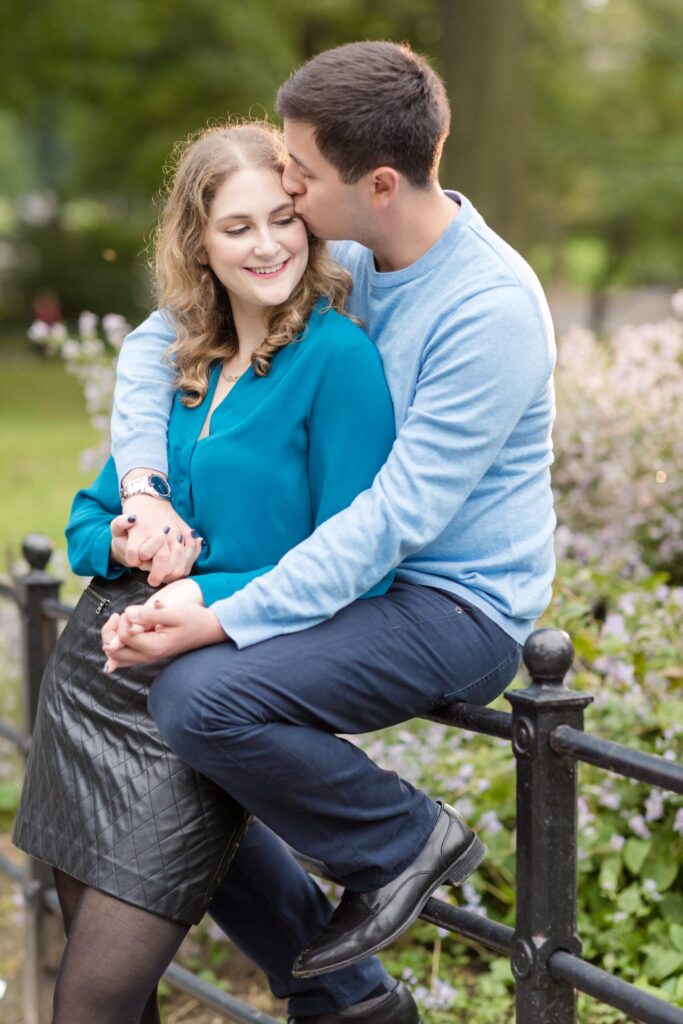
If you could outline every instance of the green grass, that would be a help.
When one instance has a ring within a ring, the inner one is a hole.
[[[90,425],[85,410],[83,397],[77,381],[66,373],[64,366],[58,359],[45,359],[29,350],[24,353],[0,351],[0,478],[2,482],[2,496],[0,502],[0,571],[5,569],[5,551],[20,552],[22,538],[29,532],[45,533],[53,540],[57,549],[65,551],[64,528],[75,491],[89,482],[93,474],[82,472],[79,466],[80,452],[95,441],[96,433]]]

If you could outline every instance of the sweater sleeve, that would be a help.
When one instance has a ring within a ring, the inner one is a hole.
[[[369,486],[389,453],[394,439],[393,409],[378,353],[368,338],[346,321],[336,325],[346,332],[346,344],[340,347],[317,388],[308,422],[308,469],[313,519],[316,527],[349,505],[360,492]],[[210,573],[193,576],[203,593],[205,604],[211,606],[219,619],[222,606],[228,598],[254,580],[272,571],[273,565],[247,572],[239,573]],[[393,566],[361,597],[366,598],[386,592],[394,578]]]
[[[225,631],[242,648],[276,635],[297,631],[325,620],[375,585],[385,573],[434,540],[450,522],[497,457],[511,433],[552,372],[543,330],[530,300],[519,286],[501,286],[462,307],[440,324],[424,348],[413,400],[388,458],[370,486],[355,498],[350,506],[322,523],[310,537],[286,554],[271,572],[264,574],[234,596],[214,607]]]
[[[83,576],[99,576],[115,580],[128,571],[126,567],[110,561],[111,532],[110,528],[111,520],[122,512],[118,492],[118,483],[113,458],[110,458],[90,488],[81,490],[77,493],[72,504],[70,517],[66,530],[69,563],[74,573]]]
[[[145,467],[167,474],[167,429],[174,393],[174,371],[172,366],[163,360],[164,354],[176,336],[169,320],[159,311],[155,311],[125,339],[118,358],[111,428],[113,457],[115,461],[119,482],[132,468]]]

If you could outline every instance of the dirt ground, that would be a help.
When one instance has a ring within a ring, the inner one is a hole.
[[[4,996],[0,994],[0,1024],[24,1024],[22,1013],[22,981],[23,939],[21,902],[15,887],[7,876],[0,872],[0,993],[4,990]],[[229,992],[259,1011],[281,1018],[286,1017],[286,1003],[273,999],[259,971],[236,950],[230,947],[229,966],[219,972],[229,980]],[[229,1019],[203,1007],[197,1000],[172,989],[170,995],[162,999],[162,1018],[165,1024],[222,1024]],[[192,931],[180,951],[179,961],[194,970],[202,953]],[[0,833],[0,853],[19,863],[21,855],[12,847],[8,835]]]

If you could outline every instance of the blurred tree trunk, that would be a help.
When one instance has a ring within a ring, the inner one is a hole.
[[[525,0],[437,0],[436,9],[440,24],[440,64],[451,102],[453,117],[451,135],[446,144],[443,185],[460,190],[470,198],[491,226],[513,245],[523,249],[526,239],[527,135],[527,72]]]

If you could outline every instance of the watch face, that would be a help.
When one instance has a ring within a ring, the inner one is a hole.
[[[166,481],[161,476],[155,475],[150,475],[149,480],[150,485],[161,497],[168,497],[170,494],[170,487]]]

